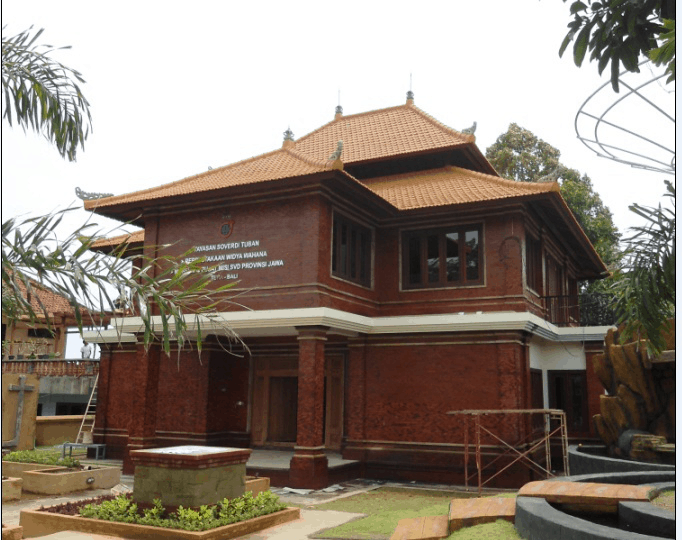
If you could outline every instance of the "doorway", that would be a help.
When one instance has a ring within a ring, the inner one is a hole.
[[[297,430],[298,379],[298,356],[286,357],[254,357],[254,375],[251,428],[252,444],[258,446],[291,447],[295,446]],[[344,389],[344,355],[334,355],[326,358],[325,363],[323,434],[326,448],[332,450],[340,450],[343,433]]]

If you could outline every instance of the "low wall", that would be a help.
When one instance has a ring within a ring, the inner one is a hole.
[[[599,455],[599,451],[604,448],[603,445],[580,445],[580,446],[569,446],[569,464],[571,476],[587,474],[626,472],[651,471],[675,471],[675,465],[655,464],[622,459]]]
[[[66,442],[75,442],[83,417],[82,415],[63,415],[61,416],[40,416],[36,417],[36,446],[52,446]]]

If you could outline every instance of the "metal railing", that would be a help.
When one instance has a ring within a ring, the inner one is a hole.
[[[613,306],[614,299],[611,295],[599,293],[565,296],[551,296],[543,297],[545,312],[545,317],[547,321],[558,326],[607,326],[616,324],[615,312]]]

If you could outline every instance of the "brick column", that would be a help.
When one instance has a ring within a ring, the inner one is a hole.
[[[366,439],[365,433],[366,367],[366,335],[353,339],[349,339],[348,376],[347,400],[345,412],[347,422],[346,431],[348,442],[347,447],[343,449],[343,459],[364,459],[364,451],[359,448],[363,443],[355,443]]]
[[[106,432],[110,374],[111,364],[113,356],[110,346],[102,344],[101,347],[97,387],[97,395],[96,412],[93,433],[93,442],[102,444],[106,444],[105,436]]]
[[[295,453],[290,462],[290,482],[293,487],[312,489],[326,487],[328,483],[327,459],[324,450],[323,430],[324,408],[325,346],[327,328],[322,327],[297,328],[299,349],[297,429],[297,443],[295,447]]]
[[[136,357],[136,369],[130,375],[130,383],[134,389],[134,395],[132,413],[128,429],[129,437],[122,470],[124,474],[133,474],[134,466],[130,459],[130,451],[155,447],[157,443],[155,439],[158,389],[159,365],[159,358],[160,352],[158,346],[152,346],[146,352],[143,345],[138,343]]]

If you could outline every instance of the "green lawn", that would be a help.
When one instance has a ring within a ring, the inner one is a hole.
[[[653,504],[659,507],[675,512],[675,489],[671,490],[663,491],[659,496],[652,500]]]
[[[471,498],[474,494],[414,489],[394,488],[386,487],[342,499],[309,507],[319,510],[333,510],[365,514],[368,516],[316,534],[315,538],[334,538],[368,540],[386,540],[392,534],[400,519],[447,514],[450,500],[457,498]],[[501,520],[497,523],[468,528],[453,533],[449,538],[461,540],[470,540],[494,538],[502,540],[512,540],[520,538],[516,533],[512,525]],[[508,494],[505,496],[515,496],[515,494]]]

